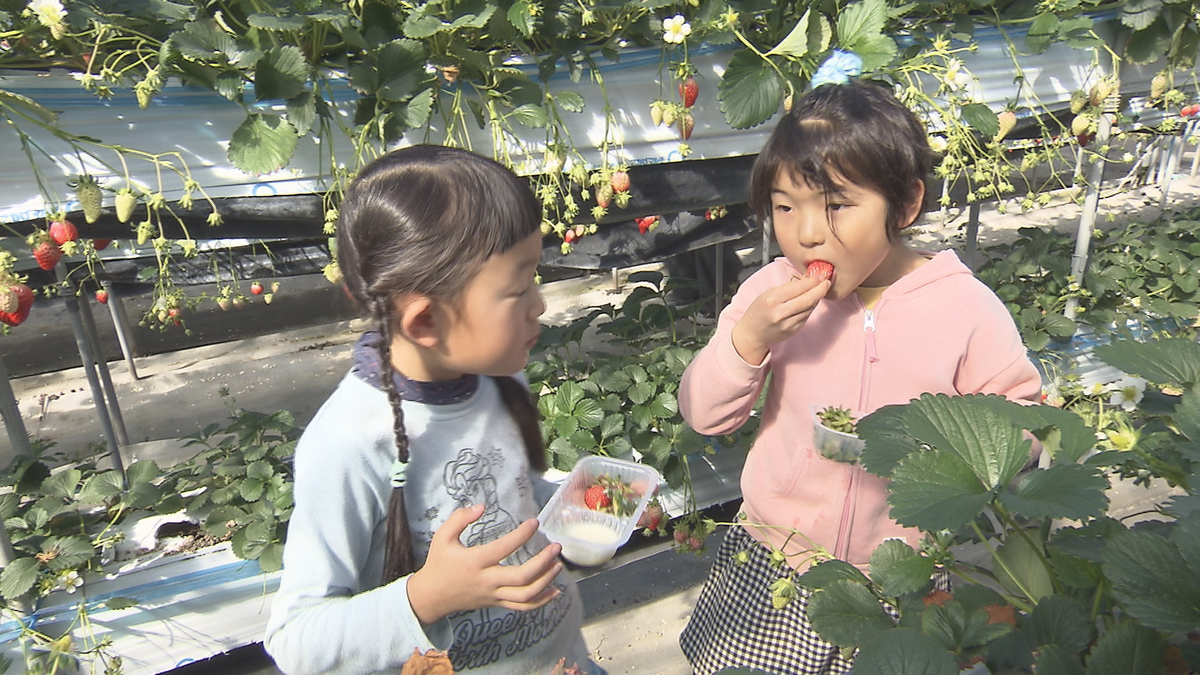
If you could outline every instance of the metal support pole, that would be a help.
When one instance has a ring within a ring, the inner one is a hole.
[[[621,286],[619,276],[619,268],[613,267],[611,270],[611,278],[614,292],[618,292],[621,290]]]
[[[32,456],[33,452],[29,439],[27,430],[24,425],[16,398],[11,386],[7,370],[2,358],[0,358],[0,415],[3,419],[9,440],[14,453],[18,457],[27,457]]]
[[[33,453],[27,431],[24,426],[6,368],[2,358],[0,358],[0,410],[15,457],[31,457]],[[7,567],[16,557],[6,526],[0,525],[0,570]],[[17,613],[27,615],[33,609],[27,598],[22,597],[10,602]]]
[[[108,294],[108,305],[114,324],[120,347],[130,374],[133,380],[139,379],[136,368],[131,347],[133,340],[128,324],[126,312],[122,299],[112,291],[111,282],[105,281],[102,286]]]
[[[111,376],[88,300],[85,295],[79,302],[83,324],[90,342],[95,359],[95,363],[107,401],[108,408],[114,427],[117,440],[120,446],[130,445],[128,436]]]
[[[1159,205],[1160,212],[1165,210],[1174,174],[1177,168],[1178,155],[1176,151],[1178,148],[1179,139],[1173,136],[1169,140],[1167,148],[1165,152],[1165,167],[1162,177],[1162,192]]]
[[[1079,227],[1077,232],[1074,253],[1072,257],[1071,278],[1077,283],[1081,283],[1086,269],[1090,244],[1094,229],[1098,207],[1099,196],[1106,160],[1104,155],[1097,154],[1092,161],[1089,171],[1087,191],[1084,202]],[[1108,146],[1111,134],[1111,122],[1108,114],[1104,113],[1099,116],[1097,136],[1095,140],[1097,147]],[[1078,306],[1078,299],[1074,297],[1068,299],[1064,312],[1067,318],[1074,319]]]
[[[1196,146],[1193,152],[1192,162],[1189,177],[1189,182],[1194,182],[1197,175],[1197,171],[1200,166],[1200,146]],[[1185,132],[1184,139],[1185,146],[1191,144],[1191,137],[1196,134],[1199,128],[1196,120],[1190,120]]]
[[[124,477],[124,467],[112,422],[96,370],[92,352],[82,320],[77,297],[68,293],[64,298],[87,380],[89,384],[96,409],[109,449],[109,455],[117,471]],[[59,279],[63,278],[61,264],[58,269]]]
[[[977,268],[978,240],[978,236],[981,206],[978,201],[971,204],[969,209],[964,256],[966,260],[967,265],[973,269]]]

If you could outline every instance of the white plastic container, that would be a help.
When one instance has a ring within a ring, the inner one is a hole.
[[[823,425],[818,414],[828,406],[814,405],[811,408],[813,431],[813,446],[825,457],[835,461],[852,464],[859,461],[865,442],[855,435],[831,429]],[[857,419],[861,416],[854,411],[850,413]]]
[[[590,456],[580,459],[539,514],[540,529],[550,541],[561,544],[563,557],[574,564],[582,566],[597,566],[609,560],[620,546],[628,541],[640,517],[659,486],[662,478],[654,468],[633,462],[597,456]],[[636,501],[632,512],[620,517],[588,508],[584,501],[584,493],[603,475],[622,481],[630,486]]]

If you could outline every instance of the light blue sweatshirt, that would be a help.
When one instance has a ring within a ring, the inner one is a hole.
[[[289,674],[396,672],[416,650],[449,650],[455,671],[481,675],[548,675],[560,658],[587,671],[593,668],[581,633],[582,605],[574,582],[564,570],[554,583],[563,592],[543,608],[526,613],[490,608],[456,614],[430,625],[420,624],[408,602],[405,577],[381,586],[391,469],[396,453],[392,432],[393,414],[384,392],[353,372],[346,376],[304,432],[295,455],[295,509],[289,525],[281,584],[273,602],[264,644],[280,669]],[[416,560],[424,561],[433,534],[456,508],[485,503],[485,514],[465,531],[461,541],[470,547],[492,541],[536,515],[554,487],[531,473],[520,434],[491,378],[473,380],[457,402],[417,403],[408,395],[402,406],[410,443],[410,465],[404,493]],[[539,533],[512,557],[523,563],[549,542]]]

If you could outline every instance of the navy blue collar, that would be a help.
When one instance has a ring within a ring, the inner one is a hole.
[[[478,390],[479,378],[477,374],[466,374],[454,380],[433,382],[426,382],[409,379],[392,368],[386,369],[392,373],[396,388],[403,400],[432,405],[448,405],[466,401]],[[354,345],[352,373],[361,380],[375,388],[382,390],[382,378],[383,370],[379,349],[380,335],[378,331],[373,330],[365,332]]]

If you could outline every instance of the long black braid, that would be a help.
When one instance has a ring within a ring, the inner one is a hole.
[[[417,569],[413,558],[412,538],[405,506],[402,486],[394,486],[389,499],[383,577],[383,582],[387,583],[411,573]],[[391,341],[390,316],[387,298],[373,298],[371,310],[380,332],[379,350],[382,374],[382,386],[388,398],[393,414],[393,433],[397,451],[397,461],[404,463],[409,462],[408,440],[404,420],[401,397],[396,386],[391,365],[390,345]]]

